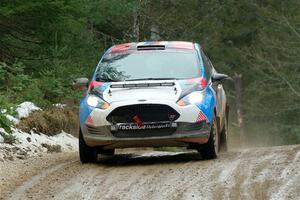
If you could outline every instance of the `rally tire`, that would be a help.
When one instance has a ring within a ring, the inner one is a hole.
[[[208,142],[206,144],[199,146],[198,151],[202,156],[205,159],[213,159],[217,158],[219,150],[220,150],[220,145],[219,147],[220,141],[219,143],[220,139],[218,132],[217,125],[217,121],[215,116],[214,114],[213,120],[212,127],[211,125],[211,130]]]
[[[90,147],[86,144],[82,135],[82,133],[80,129],[79,136],[79,155],[81,163],[95,163],[97,160],[97,152],[95,148]]]

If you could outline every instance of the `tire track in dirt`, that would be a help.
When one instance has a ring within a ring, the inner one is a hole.
[[[31,189],[33,187],[42,179],[48,176],[56,171],[60,170],[65,166],[66,166],[71,162],[65,162],[67,163],[62,163],[50,168],[46,169],[45,169],[40,173],[32,177],[17,188],[10,194],[10,200],[14,200],[23,199],[26,192],[27,191]]]
[[[19,159],[11,161],[0,162],[0,200],[7,199],[13,194],[13,191],[20,187],[21,189],[24,185],[28,181],[33,177],[38,176],[43,173],[46,168],[50,170],[57,165],[59,165],[62,163],[66,163],[70,162],[74,160],[78,160],[77,154],[73,153],[56,153],[54,154],[46,154],[40,155],[23,160],[19,160]]]

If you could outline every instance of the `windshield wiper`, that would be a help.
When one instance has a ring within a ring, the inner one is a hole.
[[[176,80],[176,78],[141,78],[137,79],[128,79],[124,81],[134,81],[149,80]]]

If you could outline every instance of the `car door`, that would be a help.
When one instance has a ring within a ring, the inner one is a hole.
[[[224,126],[226,114],[226,97],[225,92],[223,88],[222,84],[218,83],[219,84],[213,84],[211,81],[211,77],[216,71],[213,66],[210,60],[209,59],[201,49],[201,53],[204,64],[205,74],[206,72],[206,77],[208,81],[211,85],[214,90],[216,94],[216,115],[218,119],[219,130]]]

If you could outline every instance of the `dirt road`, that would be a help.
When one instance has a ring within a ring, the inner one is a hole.
[[[253,149],[229,152],[221,154],[219,159],[209,161],[203,160],[194,152],[171,153],[163,152],[147,152],[131,154],[127,153],[119,154],[113,158],[101,158],[99,163],[83,165],[78,161],[77,153],[63,154],[51,154],[37,158],[32,158],[28,160],[19,160],[4,164],[0,163],[1,170],[0,175],[0,199],[109,199],[199,199],[300,199],[300,145]]]

